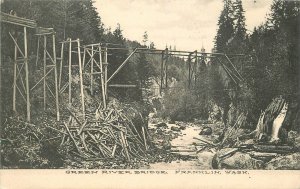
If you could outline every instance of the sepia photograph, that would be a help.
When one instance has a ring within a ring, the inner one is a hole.
[[[159,188],[164,181],[172,182],[164,188],[200,188],[190,180],[208,181],[202,188],[229,188],[228,179],[239,180],[243,185],[235,185],[230,188],[253,188],[249,183],[264,184],[270,188],[300,188],[300,1],[294,0],[64,0],[0,0],[0,47],[0,188],[26,188],[21,183],[30,182],[29,188],[54,188],[55,182],[47,186],[42,183],[45,178],[33,179],[38,176],[66,178],[69,184],[85,180],[84,184],[78,184],[75,188],[94,188],[92,179],[103,178],[109,188],[127,188],[121,184],[129,183],[131,188],[141,188],[144,181],[150,182],[147,188]],[[261,179],[263,175],[268,175],[269,182],[253,182],[253,178]],[[35,179],[41,185],[31,185]],[[123,176],[131,176],[125,183]],[[68,184],[59,188],[72,188]],[[131,179],[141,180],[135,183]]]

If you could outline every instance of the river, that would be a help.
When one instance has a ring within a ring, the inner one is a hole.
[[[171,153],[176,153],[182,155],[187,155],[195,158],[189,158],[189,160],[178,160],[170,162],[161,162],[150,164],[149,169],[158,169],[156,170],[162,169],[167,170],[190,169],[212,169],[212,159],[215,153],[214,149],[207,149],[201,150],[202,148],[200,144],[200,141],[194,138],[199,138],[199,133],[203,125],[202,126],[191,124],[187,124],[185,129],[180,131],[178,137],[170,141],[172,147],[171,149]],[[174,124],[168,124],[167,123],[168,127],[166,131],[170,130],[172,126],[178,126]],[[209,140],[210,137],[206,138]]]

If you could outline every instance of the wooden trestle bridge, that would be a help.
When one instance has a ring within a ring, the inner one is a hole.
[[[135,48],[113,73],[112,75],[108,76],[108,63],[109,65],[108,54],[109,51],[127,49],[122,47],[115,47],[106,43],[101,43],[81,45],[80,39],[67,39],[59,43],[61,46],[60,56],[57,56],[56,47],[56,40],[54,28],[46,28],[38,27],[36,21],[1,12],[0,19],[1,23],[11,24],[23,29],[23,37],[21,38],[8,32],[14,45],[14,58],[13,101],[12,103],[13,111],[16,111],[17,101],[20,98],[26,102],[27,118],[29,122],[31,118],[31,104],[30,100],[32,91],[38,87],[43,86],[43,104],[44,110],[49,102],[48,97],[55,99],[55,103],[57,120],[60,121],[59,98],[63,92],[68,91],[68,100],[71,105],[72,101],[72,77],[76,71],[79,76],[80,97],[83,119],[85,116],[85,100],[84,93],[83,76],[86,75],[90,78],[90,90],[93,94],[95,82],[94,77],[99,74],[100,78],[101,94],[104,108],[106,108],[108,96],[108,87],[110,82],[120,71],[126,64],[134,54],[140,53],[161,55],[161,74],[160,89],[168,88],[168,77],[167,73],[168,67],[168,60],[170,56],[187,57],[188,69],[188,82],[191,86],[193,81],[196,81],[197,72],[199,64],[203,62],[204,59],[213,57],[225,57],[226,65],[221,60],[219,62],[227,73],[235,83],[244,80],[227,55],[223,53],[208,53],[196,51],[179,51],[166,49],[162,50],[143,48]],[[28,32],[32,32],[37,38],[37,53],[35,61],[38,65],[39,59],[40,44],[42,44],[43,55],[42,59],[43,67],[43,76],[32,86],[30,86],[29,75],[31,73],[29,69],[31,62],[28,57]],[[116,87],[126,87],[126,85],[112,85]],[[54,83],[54,87],[50,87],[50,82]],[[67,79],[63,79],[66,75]]]

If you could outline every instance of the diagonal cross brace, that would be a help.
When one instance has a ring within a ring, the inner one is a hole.
[[[137,48],[135,48],[133,52],[125,59],[127,60],[124,60],[124,61],[118,68],[110,77],[107,81],[107,83],[121,70],[128,61],[133,54],[137,51]]]

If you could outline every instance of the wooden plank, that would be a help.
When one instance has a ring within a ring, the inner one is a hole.
[[[16,89],[17,85],[16,87],[17,83],[17,55],[18,49],[17,51],[17,47],[15,44],[14,51],[14,72],[13,87],[13,111],[16,112]]]
[[[88,152],[89,151],[85,142],[85,136],[83,132],[81,136],[80,134],[79,136],[81,140],[85,150]]]
[[[37,41],[38,39],[37,45],[36,58],[36,67],[37,69],[39,59],[39,55],[40,43],[40,36],[38,36]]]
[[[148,150],[148,147],[146,138],[144,126],[142,126],[142,130],[143,136],[144,141],[145,149]]]
[[[84,47],[83,56],[83,70],[88,63],[86,65],[85,61],[86,63],[86,55],[87,51],[86,53],[87,49],[85,48]]]
[[[122,69],[131,57],[136,52],[137,48],[134,49],[134,50],[123,62],[112,75],[108,78],[107,82],[108,82],[112,79],[113,79],[116,74]]]
[[[56,109],[56,113],[57,121],[61,120],[60,119],[59,102],[59,94],[58,81],[57,64],[56,52],[55,39],[55,34],[53,34],[52,37],[52,45],[53,55],[54,61],[53,59],[54,66],[55,82],[55,99]]]
[[[108,85],[109,87],[122,88],[136,88],[137,86],[137,85],[123,84],[112,84]]]
[[[126,145],[126,141],[124,140],[126,140],[122,131],[120,131],[120,136],[121,144],[123,144],[123,148],[124,150],[128,161],[130,161],[130,158],[128,150]]]
[[[8,14],[6,13],[0,12],[0,22],[3,22],[12,24],[21,26],[31,28],[36,28],[37,26],[37,24],[35,20],[32,20],[20,17],[13,15]]]
[[[188,61],[188,86],[190,89],[191,85],[191,57],[189,54]]]
[[[68,76],[69,80],[68,83],[69,101],[70,106],[72,103],[72,52],[71,54],[72,46],[71,39],[69,39],[69,68],[68,72],[69,70]]]
[[[83,125],[82,124],[72,111],[68,108],[67,109],[72,117],[74,118],[79,125]]]
[[[83,84],[83,80],[82,71],[83,73],[82,66],[81,58],[80,47],[80,41],[78,38],[77,41],[78,49],[77,47],[78,53],[78,59],[79,69],[80,83],[80,87],[81,101],[82,109],[83,119],[85,119],[85,109],[84,94]]]
[[[78,134],[79,136],[82,132],[87,123],[87,121],[85,121],[80,127],[79,132],[78,130]]]
[[[77,41],[78,43],[78,39],[74,40],[71,40],[70,38],[64,41],[58,42],[61,43],[71,43],[69,42],[74,43],[72,42],[77,43]],[[79,40],[79,41],[83,41],[81,40]]]
[[[245,80],[243,78],[234,65],[226,54],[224,54],[224,55],[230,64],[233,68],[236,73],[237,74],[238,74],[240,80]]]
[[[27,121],[31,122],[30,121],[31,114],[30,109],[30,96],[29,79],[29,70],[28,61],[27,56],[28,58],[27,45],[28,45],[27,42],[27,29],[28,28],[24,27],[24,57],[25,61],[24,62],[25,66],[26,82],[26,102],[27,106],[26,104],[27,110]]]
[[[93,75],[104,74],[101,72],[95,72],[91,73],[82,73],[85,75]]]
[[[36,35],[45,35],[54,34],[54,29],[52,28],[36,27],[35,31]]]
[[[74,144],[79,154],[80,153],[82,156],[82,153],[76,142],[69,129],[66,123],[63,124],[66,129],[66,130]]]
[[[168,88],[168,61],[169,55],[168,48],[166,48],[166,52],[165,63],[165,71],[164,69],[165,73],[165,87]]]
[[[43,80],[43,100],[44,110],[46,110],[46,103],[47,99],[46,88],[46,76],[47,76],[46,65],[47,63],[46,64],[47,59],[46,61],[46,56],[47,40],[47,36],[43,36],[44,39],[43,44],[43,70],[44,75]]]
[[[20,48],[17,42],[17,39],[14,38],[10,32],[9,33],[9,34],[14,43],[15,47],[17,47],[18,51],[19,51],[23,58],[24,59],[25,59],[25,55],[24,54]],[[26,58],[27,60],[27,57]]]
[[[116,151],[117,145],[114,145],[112,153],[112,157],[114,157]]]
[[[102,99],[104,108],[106,109],[106,102],[105,87],[105,81],[106,83],[104,76],[105,78],[105,74],[108,74],[104,72],[103,68],[102,55],[101,50],[102,52],[101,45],[98,46],[100,52],[99,55],[100,71],[102,73],[104,73],[104,75],[102,74],[100,75],[101,85]]]
[[[107,86],[108,80],[107,82],[108,78],[108,70],[107,72],[108,68],[108,59],[107,59],[108,57],[107,46],[104,51],[104,64],[103,62],[104,68],[104,74],[105,72],[104,77],[104,82],[105,88],[104,86],[105,90],[105,100],[109,99],[108,98]],[[106,105],[104,108],[106,109]]]
[[[91,59],[92,59],[91,64],[90,70],[91,68],[90,74],[91,72],[90,79],[90,91],[92,96],[93,94],[93,82],[94,84],[93,79],[94,65],[94,46],[92,46]]]
[[[62,76],[63,62],[64,48],[64,43],[62,43],[61,48],[61,52],[60,63],[59,67],[60,65],[59,76],[59,86],[58,87],[60,91],[61,89]]]

